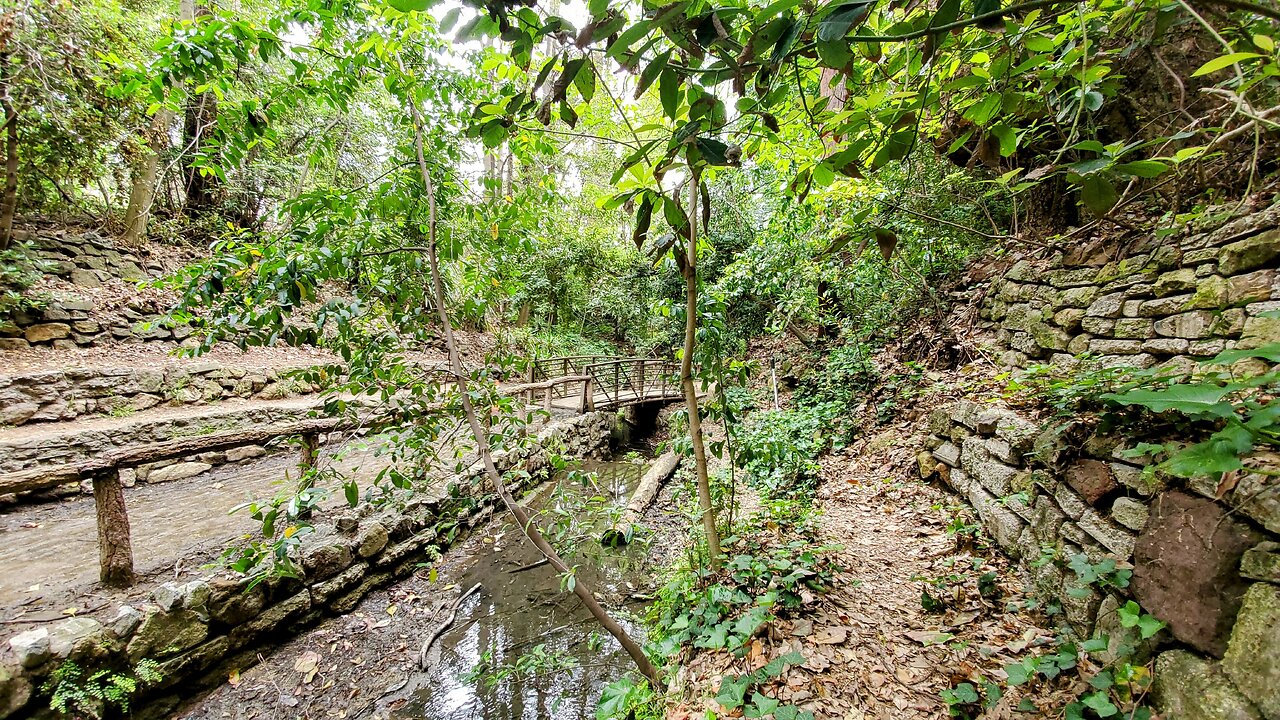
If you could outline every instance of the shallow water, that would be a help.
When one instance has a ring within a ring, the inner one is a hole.
[[[514,524],[503,521],[492,537],[450,581],[465,589],[479,582],[481,588],[461,605],[455,624],[434,643],[431,670],[413,676],[406,692],[407,700],[392,716],[400,719],[459,720],[477,718],[488,720],[595,718],[595,706],[603,687],[632,668],[630,661],[613,638],[602,632],[575,596],[561,591],[559,576],[546,564],[523,572],[510,572],[542,559]],[[628,581],[639,586],[644,549],[637,545],[612,551],[592,542],[582,545],[586,556],[568,560],[583,565],[582,576],[612,607],[629,593]],[[600,494],[615,505],[624,505],[648,465],[636,462],[587,462],[578,468],[598,474],[595,487],[574,487],[576,493]],[[547,651],[566,652],[573,660],[573,667],[513,674],[493,683],[465,677],[483,660],[491,667],[509,666],[542,644]],[[542,511],[555,504],[550,487],[543,487],[530,504]],[[644,632],[637,624],[621,619],[624,626],[634,637]]]

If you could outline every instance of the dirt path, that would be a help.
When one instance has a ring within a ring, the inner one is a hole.
[[[695,717],[703,709],[715,710],[714,698],[721,676],[752,671],[772,658],[794,649],[806,656],[806,664],[789,670],[773,696],[812,712],[818,720],[912,720],[950,717],[939,693],[959,682],[974,682],[978,676],[1001,678],[1003,666],[1053,639],[1053,633],[1039,626],[1043,619],[1020,609],[1024,600],[1022,582],[1003,556],[979,543],[976,548],[948,532],[947,525],[956,516],[969,523],[958,498],[917,478],[912,460],[920,439],[909,422],[823,459],[817,505],[820,510],[816,541],[840,547],[835,558],[841,569],[830,591],[805,607],[801,615],[771,630],[761,654],[738,659],[722,653],[698,655],[688,666],[694,698],[706,698],[701,705],[681,708],[674,717]],[[1028,717],[1002,714],[1011,703],[1003,703],[987,717]],[[923,588],[937,604],[926,610],[921,599]]]

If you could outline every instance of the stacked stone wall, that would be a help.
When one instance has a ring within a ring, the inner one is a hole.
[[[39,422],[60,422],[93,415],[124,416],[161,405],[176,406],[205,404],[231,399],[275,399],[317,392],[322,387],[295,377],[297,371],[311,368],[285,368],[253,369],[207,362],[156,369],[118,368],[74,368],[19,375],[0,375],[0,425],[20,425]]]
[[[1124,635],[1117,610],[1130,600],[1167,623],[1167,629],[1140,648],[1140,656],[1156,652],[1156,700],[1170,717],[1215,720],[1233,718],[1280,720],[1280,477],[1280,454],[1258,451],[1248,464],[1265,472],[1242,472],[1225,483],[1202,479],[1189,482],[1148,471],[1133,449],[1139,442],[1165,442],[1179,438],[1149,438],[1110,433],[1071,418],[1038,419],[994,401],[974,399],[937,409],[930,417],[930,438],[920,457],[921,474],[938,477],[972,505],[994,541],[1021,564],[1038,595],[1059,605],[1068,624],[1080,637]],[[1229,348],[1257,348],[1280,340],[1280,320],[1266,315],[1280,308],[1280,205],[1207,231],[1192,232],[1147,243],[1132,254],[1097,266],[1070,267],[1071,249],[1017,262],[991,283],[979,304],[980,327],[992,332],[994,355],[1007,367],[1046,363],[1066,369],[1077,368],[1086,352],[1105,364],[1186,369]],[[1133,575],[1126,588],[1083,585],[1068,561],[1079,554],[1096,564],[1110,557]]]
[[[301,578],[273,578],[250,588],[246,578],[222,571],[183,584],[165,583],[151,591],[149,604],[120,605],[95,617],[83,617],[45,624],[9,636],[0,652],[0,718],[47,714],[47,698],[35,691],[54,670],[69,659],[84,668],[127,670],[144,657],[159,662],[160,684],[147,690],[151,703],[147,716],[160,716],[202,687],[225,681],[227,668],[243,669],[254,663],[263,646],[295,634],[328,616],[349,613],[369,592],[413,573],[428,550],[444,550],[456,528],[471,529],[492,514],[495,497],[478,463],[435,495],[427,493],[409,500],[401,510],[376,512],[369,506],[317,522],[315,532],[307,536],[297,554]],[[530,472],[524,483],[535,482],[552,452],[575,456],[600,456],[607,453],[615,420],[612,413],[590,413],[544,426],[527,450],[495,453],[495,462],[502,471],[519,467]]]
[[[0,350],[11,350],[43,345],[64,348],[84,347],[106,342],[183,341],[193,333],[189,325],[164,323],[162,309],[155,302],[140,298],[118,309],[99,308],[90,293],[62,293],[38,302],[39,307],[18,309],[0,317]],[[136,283],[161,277],[165,270],[159,262],[144,258],[91,231],[76,233],[63,230],[39,230],[21,229],[15,231],[15,242],[30,243],[35,247],[35,259],[42,262],[47,274],[65,281],[74,289],[95,290],[114,280]]]

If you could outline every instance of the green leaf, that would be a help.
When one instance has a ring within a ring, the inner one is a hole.
[[[752,697],[751,704],[744,709],[744,717],[753,718],[761,718],[774,713],[781,703],[778,700],[765,696],[758,692],[753,692]]]
[[[868,0],[847,0],[832,4],[826,15],[819,23],[816,39],[820,42],[831,42],[842,40],[847,34],[853,25],[866,17],[870,10],[872,3]]]
[[[1180,384],[1158,390],[1136,389],[1121,393],[1107,393],[1100,396],[1101,399],[1124,405],[1137,405],[1157,413],[1172,410],[1196,417],[1208,417],[1225,418],[1234,414],[1231,405],[1222,401],[1229,389],[1225,387],[1205,384]]]
[[[1274,363],[1280,363],[1280,343],[1270,343],[1254,349],[1238,349],[1226,350],[1214,357],[1200,362],[1207,364],[1220,365],[1230,365],[1244,359],[1259,358]]]
[[[1262,57],[1261,53],[1247,52],[1236,52],[1216,58],[1205,63],[1190,76],[1196,77],[1208,74],[1246,60]]]
[[[1002,102],[1002,96],[998,94],[988,94],[979,101],[970,106],[964,113],[964,118],[978,125],[986,125],[996,114],[1000,110]]]
[[[1106,718],[1116,715],[1119,711],[1118,707],[1111,703],[1106,693],[1101,691],[1092,693],[1084,697],[1082,704],[1102,718]]]
[[[788,19],[789,25],[779,38],[770,57],[770,61],[776,65],[781,64],[790,53],[804,26],[804,23],[794,20]]]
[[[1000,123],[991,128],[990,132],[994,136],[998,138],[1000,146],[1000,153],[1002,157],[1008,157],[1016,151],[1017,145],[1017,138],[1016,131],[1004,123]]]
[[[594,95],[596,87],[596,78],[594,66],[587,56],[581,68],[574,77],[574,85],[582,96],[583,102],[590,103]]]
[[[1041,53],[1053,52],[1057,46],[1051,38],[1041,35],[1028,35],[1023,41],[1025,46],[1034,52]]]
[[[664,113],[669,119],[676,120],[680,96],[680,81],[676,73],[670,67],[665,67],[659,75],[659,94]]]
[[[427,10],[432,3],[432,0],[388,0],[388,4],[395,9],[403,13],[414,12],[422,12]]]
[[[650,63],[645,67],[640,76],[635,93],[637,100],[648,89],[666,67],[673,51],[668,50],[658,56]]]
[[[706,163],[713,166],[726,166],[731,164],[727,157],[728,147],[724,142],[713,138],[705,137],[696,137],[695,144]]]
[[[607,58],[614,58],[624,53],[630,49],[631,45],[649,32],[651,28],[651,23],[646,20],[642,20],[621,33],[616,40],[608,48],[606,55]]]
[[[812,173],[813,181],[819,185],[825,187],[829,186],[834,181],[835,175],[834,170],[824,162],[813,166]]]
[[[1097,174],[1084,177],[1081,183],[1081,198],[1086,207],[1096,216],[1102,216],[1108,213],[1118,201],[1118,196],[1116,190],[1109,180]]]
[[[1154,160],[1140,160],[1115,165],[1116,170],[1123,173],[1143,178],[1155,178],[1168,171],[1168,165],[1162,162]]]
[[[1034,673],[1035,667],[1028,667],[1028,660],[1023,662],[1007,665],[1004,668],[1010,685],[1015,686],[1021,685],[1026,683]]]
[[[1148,639],[1152,637],[1165,627],[1165,623],[1148,614],[1144,614],[1138,621],[1138,628],[1143,639]]]
[[[724,678],[717,695],[715,701],[728,710],[733,710],[743,705],[748,683],[746,676],[738,678]]]

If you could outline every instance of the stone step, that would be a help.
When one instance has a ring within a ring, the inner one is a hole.
[[[14,472],[38,466],[54,466],[88,458],[104,451],[176,439],[302,420],[321,407],[322,401],[315,396],[272,400],[230,400],[207,406],[157,407],[139,412],[129,417],[86,417],[67,422],[34,424],[0,429],[0,473]]]

